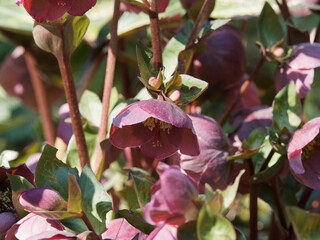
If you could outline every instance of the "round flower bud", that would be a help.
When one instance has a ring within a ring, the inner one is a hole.
[[[178,90],[173,90],[168,93],[168,97],[174,102],[180,100],[181,98],[181,92]]]
[[[159,79],[155,77],[150,77],[149,82],[148,80],[148,84],[156,89],[159,89],[162,83],[162,82],[160,78]]]

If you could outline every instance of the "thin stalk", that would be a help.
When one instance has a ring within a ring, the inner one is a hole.
[[[227,108],[220,119],[219,120],[219,124],[222,126],[224,124],[232,110],[236,104],[240,99],[243,94],[244,96],[244,94],[249,87],[251,83],[254,79],[256,76],[256,75],[262,66],[265,60],[264,57],[261,57],[254,70],[250,76],[241,86],[240,90],[231,103]]]
[[[116,60],[117,45],[118,39],[117,29],[118,25],[118,21],[120,14],[119,7],[120,9],[120,0],[114,0],[114,13],[113,18],[111,24],[111,37],[109,46],[108,51],[108,55],[106,69],[104,88],[103,95],[102,104],[103,104],[101,121],[98,133],[98,143],[96,147],[96,156],[93,168],[94,173],[97,174],[102,166],[103,164],[103,155],[100,146],[100,142],[104,140],[106,136],[107,132],[107,127],[109,114],[108,110],[109,110],[111,91],[113,84],[115,72]]]
[[[44,88],[44,84],[42,80],[39,72],[36,66],[36,62],[33,56],[27,51],[25,53],[25,59],[32,83],[33,89],[34,89],[37,106],[43,125],[44,136],[47,143],[53,146],[54,145],[56,136],[55,135],[55,131],[51,113],[46,93]]]
[[[79,110],[75,86],[70,61],[70,57],[65,55],[60,55],[62,56],[57,57],[62,78],[65,92],[70,111],[70,115],[71,119],[73,132],[75,136],[76,143],[80,161],[81,168],[83,169],[87,163],[90,166],[89,156],[83,130],[82,123]]]
[[[284,207],[282,201],[280,191],[277,180],[276,176],[271,179],[271,182],[275,198],[278,211],[279,219],[281,224],[284,229],[287,229],[286,222]]]
[[[298,207],[303,208],[305,208],[308,201],[313,191],[314,190],[308,187],[306,187],[299,201],[298,206]]]
[[[250,183],[250,194],[249,198],[250,204],[249,208],[250,208],[249,230],[250,240],[258,240],[258,200],[259,188],[259,184],[255,183]],[[250,174],[252,177],[254,174],[254,167],[253,163],[251,159],[248,159],[247,161]]]
[[[152,46],[153,54],[154,69],[155,71],[159,71],[162,67],[162,58],[160,34],[160,27],[158,13],[158,0],[152,0],[151,5],[151,9],[149,12],[150,25],[151,33]]]

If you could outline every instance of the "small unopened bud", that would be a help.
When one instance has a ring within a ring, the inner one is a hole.
[[[168,93],[168,97],[174,102],[180,100],[181,98],[181,92],[178,90],[173,90]]]
[[[67,204],[62,198],[58,192],[52,189],[44,188],[35,188],[24,191],[19,197],[19,203],[25,208],[31,211],[47,211],[60,210],[65,207],[66,207]]]
[[[280,57],[284,55],[284,53],[285,53],[283,48],[279,47],[277,48],[273,51],[273,53],[276,57]]]
[[[161,79],[159,78],[154,77],[150,77],[149,82],[148,80],[149,85],[155,88],[155,89],[159,89],[162,83]]]

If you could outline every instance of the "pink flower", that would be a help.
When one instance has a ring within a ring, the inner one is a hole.
[[[5,240],[13,240],[36,239],[44,239],[48,240],[55,239],[59,239],[68,240],[77,239],[75,235],[69,232],[66,232],[63,226],[59,221],[55,220],[50,220],[46,218],[30,213],[25,217],[12,226],[6,235]]]
[[[300,98],[304,98],[310,90],[314,79],[314,69],[320,66],[320,43],[304,43],[298,45],[294,50],[292,55],[289,60],[287,64],[282,67],[277,69],[275,78],[276,90],[279,91],[284,87],[292,80],[293,80],[295,84],[296,90]]]
[[[121,2],[120,5],[120,10],[122,11],[126,11],[136,13],[136,14],[141,12],[142,11],[146,13],[147,12],[137,6],[136,5],[125,2]],[[168,5],[170,0],[161,0],[159,1],[158,2],[158,12],[161,13],[165,11]],[[143,0],[143,2],[150,10],[151,8],[151,6],[148,0]]]
[[[48,211],[59,210],[65,207],[66,207],[67,204],[62,198],[58,192],[52,189],[46,188],[35,188],[24,191],[22,194],[19,195],[19,202],[24,208],[29,210],[32,211]]]
[[[119,113],[118,115],[113,121],[110,132],[110,140],[113,145],[119,148],[134,147],[139,147],[144,154],[152,158],[163,159],[172,155],[178,150],[182,153],[188,155],[195,156],[199,154],[199,145],[193,128],[191,119],[185,114],[185,112],[175,105],[164,101],[154,100],[146,100],[131,104]]]
[[[233,164],[227,161],[228,152],[231,148],[228,139],[219,124],[212,118],[202,115],[190,114],[189,116],[192,120],[195,131],[196,131],[200,148],[200,155],[193,157],[185,155],[180,155],[180,165],[183,170],[197,182],[199,192],[203,192],[205,183],[207,183],[214,189],[224,189],[225,187],[233,182]]]
[[[172,225],[168,224],[165,224],[154,229],[150,234],[147,239],[148,240],[177,240],[177,233],[178,229],[177,226]]]
[[[73,16],[80,16],[84,14],[91,8],[96,4],[96,0],[16,0],[17,5],[23,4],[28,13],[38,22],[44,22],[55,21],[59,19],[66,13],[68,13]]]
[[[130,240],[134,238],[138,233],[139,235],[139,240],[146,240],[148,236],[128,223],[126,219],[122,218],[121,218],[110,221],[106,224],[107,230],[106,232],[102,233],[102,236],[101,234],[103,240]]]
[[[152,186],[151,193],[151,201],[145,205],[143,213],[143,217],[151,224],[161,225],[167,223],[174,225],[179,225],[187,221],[187,218],[184,216],[186,211],[193,210],[191,209],[195,207],[192,201],[197,199],[198,193],[195,185],[193,181],[189,177],[185,175],[180,171],[178,167],[174,166],[169,166],[165,163],[159,162],[157,169],[160,176],[160,180],[159,180]]]
[[[320,148],[319,139],[320,117],[308,121],[300,130],[295,131],[288,145],[287,150],[287,154],[290,168],[293,174],[298,181],[313,189],[320,189],[320,178],[319,180],[320,173],[319,156],[320,158],[319,146]]]

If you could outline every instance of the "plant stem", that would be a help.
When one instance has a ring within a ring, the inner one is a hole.
[[[107,127],[109,114],[109,110],[111,91],[113,85],[114,75],[115,75],[116,57],[118,37],[117,33],[118,21],[120,14],[119,7],[120,9],[120,0],[114,0],[114,13],[111,25],[111,37],[109,46],[108,51],[108,55],[106,68],[104,88],[103,95],[102,104],[103,104],[101,121],[98,133],[98,143],[96,147],[96,156],[93,168],[94,173],[97,174],[102,166],[103,164],[103,155],[100,146],[100,142],[104,140],[106,136],[107,132]]]
[[[123,93],[125,98],[128,99],[131,97],[132,97],[130,87],[131,84],[130,79],[128,68],[128,65],[121,61],[119,61],[119,64],[121,71],[120,70],[122,83]],[[125,43],[125,39],[119,39],[119,50],[123,52],[127,51],[126,50]]]
[[[243,94],[244,96],[244,94],[256,76],[256,75],[262,66],[265,60],[263,56],[262,56],[256,66],[254,70],[248,79],[242,83],[240,90],[231,103],[227,108],[220,119],[219,120],[219,124],[222,126],[224,124],[232,110],[236,104],[240,99]]]
[[[248,239],[253,240],[257,240],[258,238],[258,200],[259,188],[259,184],[255,183],[250,183],[250,217],[249,224],[250,228],[249,230],[250,238]],[[251,159],[247,159],[250,176],[253,176],[254,174],[254,167],[253,163]]]
[[[150,25],[151,33],[152,47],[153,53],[154,71],[159,71],[162,67],[162,56],[160,38],[160,27],[158,13],[158,0],[152,0],[151,5],[151,9],[149,12]]]
[[[47,143],[53,146],[54,145],[56,136],[55,135],[55,131],[51,113],[46,93],[44,88],[44,84],[42,80],[39,72],[36,66],[36,62],[33,56],[27,51],[25,53],[25,59],[26,63],[30,76],[35,94],[36,101],[39,113],[43,123],[43,128],[45,140],[47,141]]]
[[[80,115],[75,87],[73,77],[72,70],[70,62],[70,57],[65,54],[57,57],[62,78],[64,84],[64,88],[67,100],[69,106],[73,132],[75,136],[76,143],[80,161],[81,168],[83,169],[87,163],[89,167],[90,165],[89,156],[83,130],[82,123]]]
[[[298,206],[298,207],[303,208],[305,208],[308,201],[313,191],[314,190],[308,187],[306,187],[299,201]]]
[[[279,219],[281,224],[284,229],[287,229],[284,208],[282,201],[280,192],[276,176],[271,179],[271,182],[275,198],[278,211]]]
[[[200,29],[204,21],[206,20],[209,13],[210,9],[212,9],[213,3],[214,5],[215,0],[205,0],[205,1],[202,7],[194,24],[193,27],[191,34],[186,45],[186,49],[187,49],[191,48],[194,44]]]

